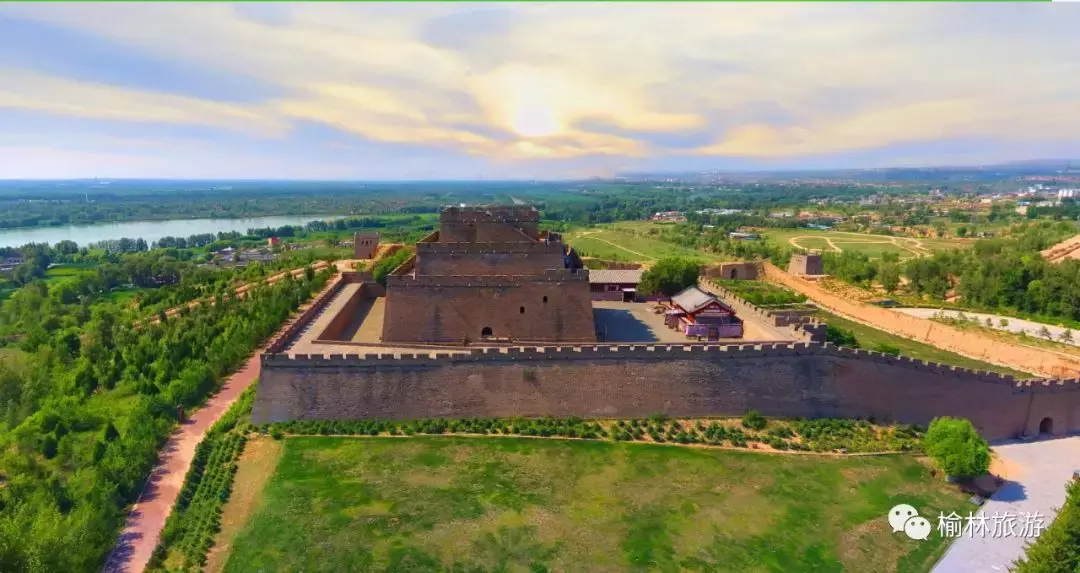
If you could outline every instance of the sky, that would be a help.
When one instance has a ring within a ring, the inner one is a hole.
[[[1014,160],[1080,158],[1080,4],[556,3],[345,3],[313,4],[83,3],[0,3],[0,178],[144,177],[149,178],[422,179],[579,178],[633,171],[790,169],[982,164]]]

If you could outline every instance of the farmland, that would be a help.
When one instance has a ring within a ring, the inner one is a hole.
[[[962,509],[965,499],[911,456],[843,458],[825,456],[761,454],[630,443],[502,438],[430,437],[396,438],[287,437],[274,474],[251,505],[251,514],[222,558],[225,571],[456,570],[612,571],[617,570],[872,570],[927,571],[945,549],[945,541],[935,534],[926,543],[891,534],[883,514],[895,503],[910,503],[930,515]]]

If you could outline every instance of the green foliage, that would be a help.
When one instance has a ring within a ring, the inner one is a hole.
[[[765,428],[768,422],[766,418],[761,413],[756,410],[751,409],[742,417],[742,423],[745,428],[755,430],[761,430]]]
[[[182,555],[185,568],[195,568],[205,565],[207,555],[219,530],[222,511],[231,494],[233,480],[237,467],[236,463],[245,445],[248,426],[244,420],[249,416],[256,388],[254,384],[245,390],[229,410],[212,426],[198,446],[183,485],[163,530],[148,567],[150,571],[163,570],[166,562],[172,552]]]
[[[405,249],[401,249],[393,254],[378,261],[372,270],[373,276],[377,283],[383,286],[386,286],[386,276],[410,257],[412,256],[411,252]]]
[[[894,356],[900,356],[901,352],[901,348],[895,345],[883,342],[881,342],[872,347],[875,351]]]
[[[642,294],[661,294],[665,296],[672,296],[686,288],[696,284],[700,273],[700,265],[698,261],[692,259],[678,258],[661,259],[643,274],[638,288]]]
[[[715,284],[730,291],[737,296],[752,304],[760,306],[796,304],[807,302],[807,297],[801,293],[797,293],[777,284],[761,281],[729,280],[717,280]]]
[[[1025,556],[1016,562],[1012,572],[1017,573],[1059,573],[1080,571],[1080,478],[1074,478],[1067,486],[1067,499],[1052,523],[1027,547]]]
[[[290,315],[296,302],[319,290],[331,274],[324,270],[313,281],[285,279],[271,286],[257,287],[242,299],[227,298],[214,305],[202,304],[162,323],[145,322],[146,314],[87,292],[75,298],[52,296],[49,285],[39,280],[25,286],[0,305],[0,355],[0,549],[0,571],[87,571],[99,569],[125,516],[124,508],[136,498],[176,420],[176,405],[198,406],[210,392]],[[191,286],[193,294],[222,286],[216,273],[179,266],[179,285]]]
[[[859,348],[859,344],[853,332],[849,330],[834,326],[828,324],[826,334],[826,341],[839,346],[845,346],[853,348]]]
[[[988,444],[978,433],[970,421],[960,418],[940,417],[933,420],[929,426],[923,440],[925,450],[945,473],[950,476],[963,477],[983,475],[988,469],[990,462],[990,453]]]

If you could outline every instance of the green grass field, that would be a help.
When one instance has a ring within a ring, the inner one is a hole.
[[[937,362],[966,368],[991,371],[1014,376],[1018,378],[1033,378],[1031,374],[976,360],[929,345],[894,335],[830,313],[820,309],[816,316],[828,324],[853,332],[861,348],[873,350],[881,343],[900,349],[901,355],[923,360]]]
[[[654,262],[662,258],[675,257],[695,258],[703,262],[715,262],[725,260],[725,258],[711,253],[707,253],[660,240],[635,234],[633,229],[645,229],[644,225],[630,226],[624,223],[620,227],[606,226],[572,231],[564,234],[564,238],[582,255],[601,259],[631,262]]]
[[[896,503],[911,503],[926,517],[965,509],[965,495],[932,476],[913,456],[837,457],[783,455],[609,442],[461,437],[372,438],[288,437],[277,467],[231,547],[225,571],[709,571],[928,571],[947,545],[935,532],[928,541],[914,541],[891,531],[884,515]]]
[[[969,247],[972,242],[949,239],[922,239],[829,231],[810,229],[766,229],[764,235],[780,244],[790,245],[805,249],[825,251],[838,249],[866,254],[871,258],[879,258],[884,253],[896,253],[902,258],[910,258],[916,255],[928,255],[938,251]]]

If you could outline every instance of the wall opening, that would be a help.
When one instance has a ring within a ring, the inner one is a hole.
[[[519,314],[524,314],[525,312],[525,308],[526,307],[522,306],[520,307],[519,308]]]
[[[544,296],[542,300],[545,305],[548,301],[548,297],[546,296]]]
[[[1039,431],[1040,435],[1045,434],[1053,434],[1053,420],[1049,417],[1044,417],[1040,423],[1039,427]]]
[[[737,269],[733,268],[731,270],[730,268],[729,278],[733,280],[737,278]]]
[[[487,337],[492,336],[493,332],[491,327],[486,326],[482,328],[481,335],[483,337]]]

